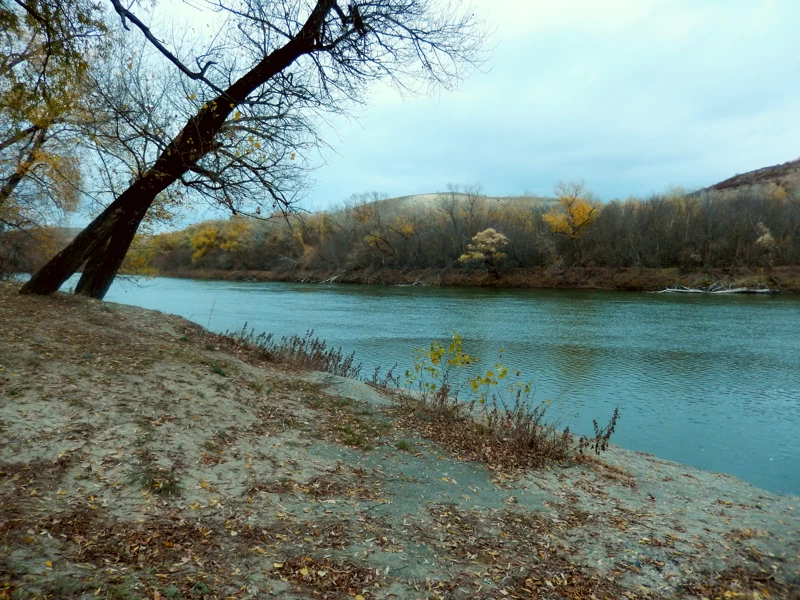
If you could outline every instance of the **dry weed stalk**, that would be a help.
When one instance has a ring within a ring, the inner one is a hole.
[[[265,360],[306,369],[321,371],[348,378],[358,379],[361,371],[361,363],[355,364],[355,354],[344,355],[341,348],[329,348],[324,340],[314,337],[313,329],[306,332],[304,336],[293,335],[289,337],[283,336],[278,343],[272,333],[263,333],[256,334],[254,329],[248,330],[246,322],[239,332],[225,332],[224,337],[235,344],[257,352]]]

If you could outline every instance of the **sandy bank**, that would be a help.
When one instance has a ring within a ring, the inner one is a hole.
[[[19,297],[10,283],[0,287],[0,598],[257,598],[266,597],[386,599],[393,598],[800,598],[800,498],[773,495],[731,478],[614,447],[599,460],[535,471],[510,474],[453,456],[397,415],[393,398],[362,383],[265,364],[187,320],[153,311],[61,295],[51,298]]]

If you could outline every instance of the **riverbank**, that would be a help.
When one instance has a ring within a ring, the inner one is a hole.
[[[760,272],[744,269],[713,269],[683,273],[676,269],[622,269],[575,267],[561,270],[552,268],[524,269],[510,269],[495,277],[483,271],[465,271],[454,268],[417,270],[375,269],[348,271],[315,271],[297,270],[263,271],[205,269],[188,269],[163,272],[160,276],[191,279],[220,280],[344,283],[390,285],[476,286],[520,288],[583,289],[633,291],[658,291],[670,286],[703,287],[714,283],[743,287],[779,289],[783,293],[800,294],[800,267],[778,267]]]
[[[270,595],[364,599],[401,598],[800,598],[800,498],[770,494],[735,479],[614,447],[600,457],[535,471],[501,469],[497,465],[459,459],[458,446],[437,438],[435,430],[399,411],[393,397],[362,383],[264,362],[245,349],[180,318],[138,308],[59,295],[50,298],[20,297],[12,284],[0,284],[0,586],[0,598],[246,598]]]

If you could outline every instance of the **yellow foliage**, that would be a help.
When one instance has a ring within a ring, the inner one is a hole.
[[[90,49],[95,57],[101,55],[105,42],[98,41],[106,29],[102,21],[102,9],[93,3],[70,3],[59,10],[47,9],[47,32],[41,22],[0,2],[0,24],[5,33],[0,48],[0,120],[4,125],[0,134],[0,145],[5,151],[0,154],[0,181],[7,181],[12,174],[21,187],[10,186],[0,197],[0,219],[25,227],[50,221],[55,211],[72,212],[78,207],[81,173],[79,160],[75,155],[75,128],[64,128],[63,124],[90,123],[98,116],[87,106],[85,85]]]
[[[143,234],[137,233],[128,252],[125,257],[121,270],[124,274],[140,276],[153,276],[157,275],[157,271],[152,267],[152,262],[157,252],[157,246],[153,243],[151,238]]]
[[[23,263],[28,270],[37,270],[53,257],[63,246],[65,242],[59,235],[59,231],[49,227],[34,227],[26,230],[16,230],[6,231],[0,238],[0,273],[6,274],[6,269],[14,270]]]
[[[450,344],[446,346],[434,340],[427,349],[418,348],[414,350],[414,368],[405,371],[406,384],[410,387],[416,384],[424,395],[435,394],[444,390],[455,398],[458,394],[459,380],[457,372],[480,362],[479,358],[464,351],[462,336],[455,331],[451,337]],[[486,404],[489,399],[497,397],[498,386],[509,377],[509,369],[501,362],[505,350],[501,347],[498,360],[490,368],[473,376],[467,375],[463,380],[471,389],[474,397],[480,405]],[[532,383],[519,381],[520,372],[516,371],[512,376],[517,379],[508,385],[508,392],[512,394],[520,393],[528,395],[533,391]]]
[[[407,215],[402,214],[395,217],[389,226],[389,229],[407,238],[415,233],[415,229],[413,224]]]
[[[688,198],[682,195],[675,198],[675,202],[677,207],[678,213],[681,217],[686,217],[698,215],[700,211],[700,204],[697,198]]]
[[[405,374],[408,386],[418,382],[424,393],[430,392],[434,393],[443,387],[449,384],[450,375],[453,367],[464,367],[476,362],[477,358],[471,356],[463,351],[462,338],[460,334],[454,333],[448,346],[443,345],[437,341],[431,342],[428,349],[418,348],[414,350],[414,370],[406,370]]]
[[[773,200],[780,201],[784,200],[788,197],[788,193],[786,189],[781,185],[775,184],[770,191],[770,196]]]
[[[210,251],[216,247],[219,230],[215,224],[210,226],[202,226],[198,228],[191,238],[190,243],[193,250],[192,257],[193,262],[203,257]]]
[[[189,240],[189,245],[192,250],[192,261],[195,262],[205,256],[213,250],[218,249],[224,252],[234,252],[246,244],[251,228],[251,223],[244,219],[235,217],[225,221],[211,221],[200,224],[193,231]]]
[[[334,220],[328,212],[322,212],[318,213],[314,213],[304,219],[304,228],[309,231],[321,236],[334,231],[336,227]]]
[[[364,237],[364,241],[370,246],[386,254],[394,255],[395,251],[391,244],[376,230],[374,230]]]
[[[512,204],[506,210],[506,219],[511,223],[517,224],[523,231],[532,232],[535,230],[535,221],[532,212],[529,207],[516,204]]]
[[[183,232],[169,232],[156,235],[149,238],[149,244],[153,249],[155,255],[162,255],[174,251],[182,245]]]
[[[245,236],[249,229],[248,224],[240,219],[232,219],[227,221],[220,232],[221,239],[219,243],[219,248],[226,252],[234,251],[241,247]]]
[[[582,183],[560,183],[556,188],[556,194],[560,200],[558,206],[550,209],[542,218],[550,227],[552,232],[563,234],[574,240],[581,239],[585,233],[588,226],[599,215],[600,205],[586,197]]]

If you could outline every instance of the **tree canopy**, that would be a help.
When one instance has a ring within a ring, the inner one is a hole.
[[[102,47],[105,28],[99,6],[84,0],[2,0],[0,5],[0,132],[0,223],[6,227],[24,228],[39,225],[55,212],[75,210],[78,204],[81,176],[75,141],[81,126],[91,118],[91,111],[85,102],[83,81],[91,59]]]
[[[201,197],[231,211],[259,217],[290,209],[303,189],[303,178],[312,150],[325,143],[319,136],[320,120],[368,101],[371,83],[389,80],[401,93],[416,93],[453,88],[481,62],[485,31],[481,22],[463,3],[434,0],[375,0],[345,4],[332,0],[206,0],[202,4],[216,32],[209,44],[186,38],[167,43],[165,33],[154,28],[159,21],[140,2],[125,6],[118,0],[109,0],[129,49],[139,43],[140,53],[109,51],[117,65],[89,81],[90,97],[108,110],[111,117],[97,125],[92,137],[100,145],[108,138],[112,163],[127,165],[131,178],[122,186],[109,175],[111,197],[96,219],[22,288],[24,293],[52,294],[71,274],[84,267],[76,292],[102,298],[116,274],[140,226],[150,211],[184,193],[191,201]],[[77,20],[80,9],[101,10],[100,3],[50,0],[18,3],[56,6]],[[109,168],[105,172],[118,174],[125,169]],[[89,64],[93,57],[82,55]]]

